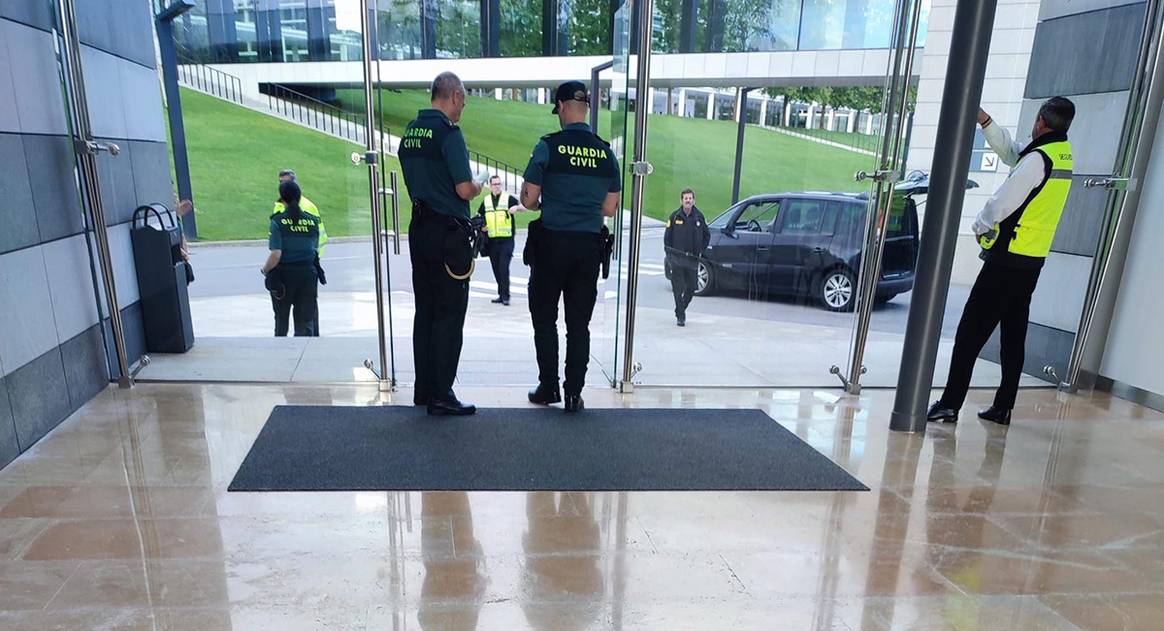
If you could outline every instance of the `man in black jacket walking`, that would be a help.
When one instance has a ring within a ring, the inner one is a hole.
[[[686,187],[681,194],[682,205],[669,217],[664,236],[664,246],[669,268],[675,302],[675,313],[678,327],[685,326],[686,310],[692,299],[697,286],[698,263],[710,240],[710,232],[705,217],[695,205],[695,195],[692,189]]]

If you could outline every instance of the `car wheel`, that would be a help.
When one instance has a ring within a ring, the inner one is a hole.
[[[711,266],[704,260],[700,260],[697,267],[695,295],[700,296],[704,296],[712,294],[715,289],[715,281],[713,272]]]
[[[855,277],[847,268],[837,268],[825,272],[820,278],[817,285],[816,295],[822,306],[829,311],[838,312],[851,311],[855,302]]]

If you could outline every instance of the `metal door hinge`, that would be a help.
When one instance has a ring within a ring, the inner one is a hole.
[[[109,142],[88,141],[84,140],[77,140],[75,143],[75,152],[90,155],[95,155],[104,151],[109,153],[113,156],[119,155],[120,151],[119,145]]]
[[[891,170],[879,170],[871,173],[864,171],[858,171],[854,176],[855,182],[861,182],[867,180],[871,180],[883,183],[895,183],[901,179],[900,175],[897,171]]]

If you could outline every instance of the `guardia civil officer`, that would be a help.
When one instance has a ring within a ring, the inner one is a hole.
[[[471,172],[465,139],[457,125],[466,104],[466,93],[462,81],[452,72],[443,72],[435,78],[431,87],[431,108],[421,110],[403,132],[399,153],[404,180],[414,207],[408,232],[415,305],[413,344],[416,378],[414,405],[425,405],[430,415],[472,415],[476,407],[459,402],[453,391],[463,340],[463,328],[468,303],[469,281],[475,256],[471,242],[473,229],[469,225],[469,202],[483,190]]]
[[[279,190],[283,210],[272,215],[269,233],[269,255],[261,270],[266,279],[266,285],[271,294],[275,320],[275,336],[287,336],[290,320],[293,313],[295,336],[313,336],[312,324],[317,318],[318,279],[315,263],[320,231],[317,217],[306,212],[301,207],[301,194],[299,186],[291,180],[281,184]]]
[[[997,325],[1000,329],[1002,378],[992,406],[979,412],[979,418],[1008,426],[1022,372],[1031,298],[1062,214],[1072,182],[1073,156],[1067,133],[1076,112],[1072,101],[1056,96],[1042,104],[1032,130],[1032,141],[1025,146],[1014,142],[1007,130],[996,124],[984,110],[979,110],[978,121],[992,150],[1014,170],[975,219],[973,229],[982,248],[983,265],[966,304],[957,329],[950,370],[943,395],[929,410],[928,421],[956,422],[968,390],[975,360]]]
[[[687,188],[681,192],[681,205],[669,218],[664,234],[664,247],[670,272],[675,304],[676,324],[681,327],[685,326],[687,309],[697,287],[697,277],[699,260],[710,242],[710,231],[703,213],[695,206],[695,195],[693,189]]]
[[[562,401],[558,368],[557,309],[560,297],[564,303],[567,343],[565,367],[565,411],[576,412],[585,407],[581,396],[589,357],[589,322],[596,302],[598,276],[605,254],[604,217],[614,216],[620,202],[621,180],[617,161],[608,144],[593,133],[588,126],[589,95],[583,84],[572,80],[557,87],[553,112],[558,115],[562,130],[543,137],[535,147],[525,172],[521,195],[522,205],[531,210],[541,208],[541,218],[531,225],[527,239],[526,258],[531,267],[529,301],[539,373],[539,385],[528,393],[530,402],[546,405]]]
[[[327,284],[326,276],[320,260],[323,255],[325,245],[328,241],[328,237],[322,216],[317,206],[304,194],[300,201],[300,207],[303,212],[316,218],[319,231],[319,236],[316,259],[314,263],[319,282],[322,286]],[[280,185],[288,181],[298,183],[295,171],[290,169],[282,169],[277,176]],[[311,325],[313,337],[318,337],[320,333],[317,310],[316,319]],[[284,211],[284,205],[281,199],[275,201],[272,215]]]

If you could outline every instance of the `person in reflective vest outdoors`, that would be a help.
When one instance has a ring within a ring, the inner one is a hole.
[[[515,213],[525,210],[516,197],[503,190],[500,176],[494,175],[490,179],[490,192],[486,194],[478,209],[478,214],[485,219],[485,231],[488,238],[488,253],[498,290],[498,296],[491,303],[508,306],[510,302],[510,274],[509,270],[514,251],[514,238],[516,233]]]
[[[1041,105],[1032,130],[1032,141],[1025,146],[1014,142],[1007,130],[998,125],[984,110],[979,110],[978,121],[991,148],[1012,170],[1008,178],[984,206],[973,225],[984,263],[970,294],[957,330],[949,373],[943,395],[928,411],[929,422],[956,422],[968,390],[975,360],[997,326],[1000,330],[1002,378],[992,406],[978,413],[982,419],[1009,426],[1025,359],[1025,345],[1031,299],[1065,207],[1073,176],[1073,153],[1067,134],[1075,114],[1075,104],[1063,97],[1053,97]]]

